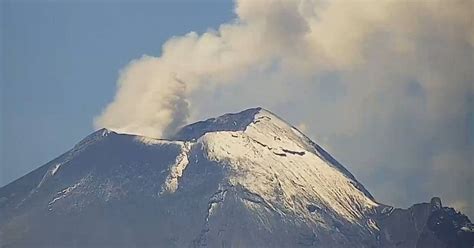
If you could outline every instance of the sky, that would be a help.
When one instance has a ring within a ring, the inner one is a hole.
[[[161,45],[171,36],[185,34],[190,30],[203,31],[233,18],[232,1],[137,1],[103,1],[95,4],[90,1],[1,1],[1,75],[1,136],[0,185],[4,185],[49,161],[66,151],[94,130],[92,123],[94,117],[100,113],[106,104],[112,100],[119,71],[132,59],[145,54],[161,54]]]
[[[353,173],[380,202],[403,208],[438,195],[447,204],[473,216],[474,90],[474,22],[472,1],[351,1],[290,0],[182,1],[104,1],[94,3],[87,1],[1,1],[1,140],[1,186],[59,156],[96,128],[105,127],[122,132],[165,138],[187,123],[205,118],[258,106],[266,108],[292,123],[332,154]]]

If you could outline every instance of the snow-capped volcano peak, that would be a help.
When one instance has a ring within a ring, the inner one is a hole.
[[[247,123],[243,128],[208,132],[197,140],[205,147],[207,155],[211,160],[224,163],[229,169],[229,185],[238,185],[255,194],[260,195],[267,205],[252,204],[252,201],[247,202],[248,207],[256,210],[265,212],[260,206],[267,206],[283,214],[290,214],[316,222],[325,223],[328,215],[337,215],[351,222],[357,222],[362,220],[366,212],[372,211],[377,205],[358,182],[346,170],[340,170],[338,165],[333,164],[322,155],[310,140],[299,131],[269,111],[260,108],[243,111],[243,118],[234,118],[240,114],[225,117],[236,123],[235,127],[242,127],[241,123]],[[234,119],[246,121],[239,123]],[[249,118],[248,113],[252,113],[253,117]]]
[[[325,151],[298,130],[271,112],[260,108],[252,108],[238,113],[225,115],[185,126],[171,140],[166,140],[127,134],[119,134],[107,129],[101,129],[88,136],[66,153],[17,180],[0,189],[0,247],[104,247],[153,247],[157,244],[164,247],[366,247],[473,247],[472,223],[463,215],[441,205],[439,200],[416,205],[409,209],[396,209],[376,202],[355,177]]]
[[[204,121],[200,121],[183,127],[172,139],[181,140],[194,140],[209,132],[224,131],[241,131],[245,129],[248,125],[254,121],[257,113],[262,112],[268,112],[259,107],[258,107],[256,108],[252,108],[242,111],[238,113],[231,113],[220,116],[215,118],[211,118]]]

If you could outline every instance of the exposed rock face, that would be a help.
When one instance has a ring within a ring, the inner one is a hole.
[[[185,127],[171,140],[161,140],[100,130],[89,136],[67,153],[12,183],[0,189],[0,247],[7,247],[270,247],[473,247],[473,227],[467,217],[441,205],[441,199],[435,198],[429,203],[418,204],[408,209],[397,209],[378,203],[362,185],[340,164],[326,152],[296,129],[268,111],[257,108],[196,123]]]
[[[378,223],[381,229],[380,236],[380,246],[385,247],[472,247],[474,244],[473,226],[467,217],[457,212],[453,208],[442,207],[440,199],[436,197],[431,200],[431,203],[426,203],[416,204],[408,209],[395,209],[388,207],[379,212]]]

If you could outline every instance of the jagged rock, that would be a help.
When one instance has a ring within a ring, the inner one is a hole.
[[[440,198],[438,197],[433,197],[430,202],[432,211],[434,211],[438,210],[442,208],[442,203]]]

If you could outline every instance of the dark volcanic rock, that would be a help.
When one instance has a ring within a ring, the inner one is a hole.
[[[442,207],[441,200],[435,196],[430,203],[417,204],[407,209],[394,209],[390,207],[390,211],[383,213],[378,217],[378,221],[380,229],[380,241],[382,247],[397,247],[438,248],[474,247],[474,230],[470,221],[466,216],[456,212],[453,208]]]
[[[449,247],[470,248],[474,246],[474,227],[468,217],[456,211],[452,208],[444,207],[445,208],[440,208],[433,211],[427,221],[427,225],[430,230],[434,232],[435,236]]]

